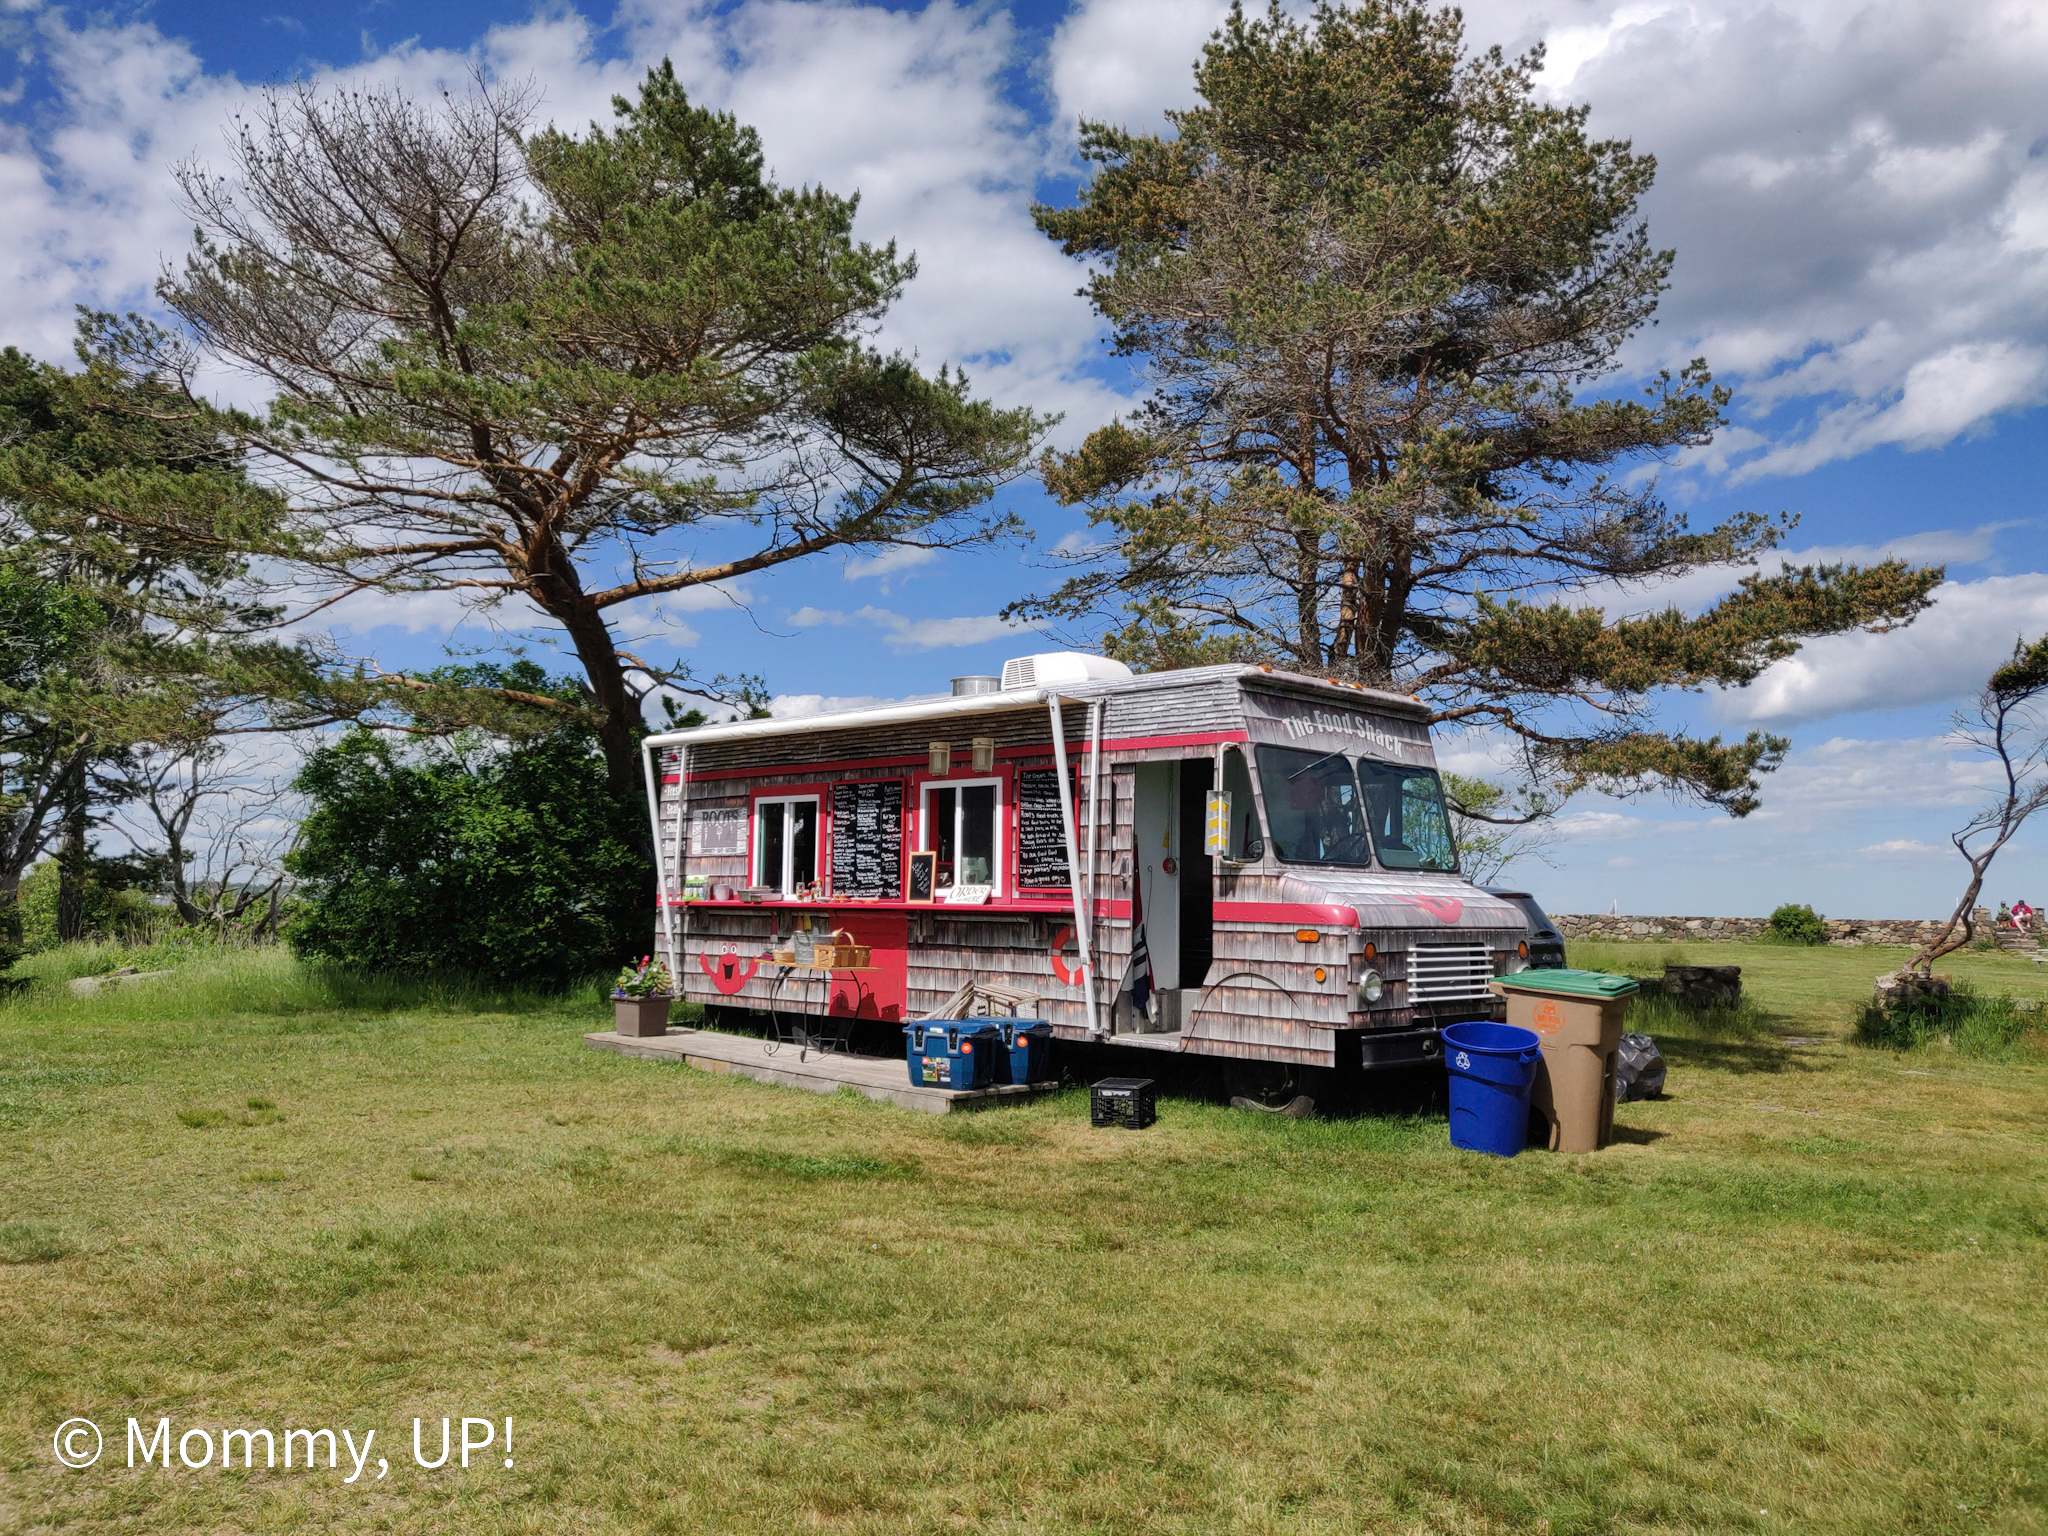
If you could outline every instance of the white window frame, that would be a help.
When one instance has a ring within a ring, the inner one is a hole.
[[[933,790],[959,790],[987,785],[995,790],[993,858],[990,886],[996,896],[1008,896],[1006,854],[1007,839],[1005,779],[1000,776],[974,777],[926,780],[921,783],[919,809],[920,851],[937,851],[932,835],[930,795]],[[964,811],[964,801],[956,794],[954,836],[957,850],[963,842],[961,818]],[[956,867],[954,874],[956,884],[964,883]]]
[[[814,880],[822,879],[825,867],[826,830],[821,796],[815,793],[764,795],[755,800],[753,819],[753,841],[749,849],[749,884],[755,883],[753,878],[759,869],[759,859],[765,838],[765,811],[770,805],[779,808],[806,802],[814,806],[816,831]],[[794,839],[789,834],[789,823],[784,809],[785,824],[780,878],[776,888],[785,898],[794,895],[793,863]]]

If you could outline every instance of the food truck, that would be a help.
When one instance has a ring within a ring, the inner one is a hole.
[[[648,738],[645,764],[657,847],[663,947],[684,995],[710,1010],[771,1011],[895,1023],[933,1015],[971,981],[1021,994],[1060,1040],[1219,1057],[1280,1072],[1410,1066],[1438,1058],[1443,1023],[1496,1016],[1491,981],[1526,966],[1526,923],[1516,907],[1461,878],[1422,703],[1410,697],[1257,666],[1227,665],[1139,674],[1103,657],[1063,652],[1013,659],[1000,677],[956,679],[954,696],[801,718],[734,721]],[[795,934],[866,950],[860,965],[798,967],[787,963]]]

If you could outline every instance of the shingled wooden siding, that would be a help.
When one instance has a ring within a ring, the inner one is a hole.
[[[1331,925],[1305,944],[1291,923],[1218,922],[1206,987],[1186,990],[1183,1044],[1201,1053],[1331,1064],[1340,1029],[1405,1024],[1406,949],[1415,933]],[[688,813],[715,807],[747,811],[757,792],[894,778],[903,782],[905,848],[917,846],[916,814],[929,741],[948,740],[956,753],[952,776],[976,777],[962,759],[973,737],[993,737],[1005,771],[1052,766],[1049,710],[1035,701],[968,717],[796,734],[689,747],[689,784],[672,783],[683,762],[680,746],[661,749],[659,807],[664,883],[672,897],[683,889],[676,848]],[[1130,964],[1135,765],[1213,756],[1217,738],[1242,738],[1247,720],[1238,667],[1218,667],[1173,674],[1167,679],[1062,688],[1069,768],[1080,772],[1074,838],[1087,860],[1089,701],[1102,702],[1105,750],[1095,856],[1087,871],[1095,905],[1122,903],[1124,917],[1097,912],[1091,932],[1102,1025]],[[904,1002],[909,1017],[934,1011],[968,979],[996,981],[1039,998],[1034,1011],[1068,1039],[1084,1036],[1089,1021],[1082,986],[1061,980],[1053,966],[1054,940],[1076,920],[1063,896],[1008,909],[904,907],[908,947]],[[777,987],[778,966],[762,957],[774,935],[787,932],[805,907],[692,904],[669,909],[685,996],[709,1004],[796,1012],[830,997],[830,989]],[[1229,903],[1288,903],[1289,873],[1269,860],[1260,867],[1218,870],[1216,899]],[[719,883],[750,884],[746,853],[713,857],[685,852],[687,873]],[[1386,978],[1388,1008],[1353,1011],[1355,982],[1369,962]],[[704,969],[729,949],[744,981],[722,991]],[[1005,881],[1014,889],[1015,797],[1004,797]],[[1064,964],[1079,967],[1079,942],[1064,945]],[[1362,958],[1368,940],[1379,948],[1375,962]]]

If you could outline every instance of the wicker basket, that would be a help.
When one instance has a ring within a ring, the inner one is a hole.
[[[831,944],[819,944],[815,947],[813,963],[818,967],[830,969],[852,969],[867,967],[872,955],[872,946],[854,944],[851,934],[844,930],[834,930]]]

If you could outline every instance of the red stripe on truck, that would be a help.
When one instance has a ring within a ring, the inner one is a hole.
[[[1343,905],[1244,902],[1216,902],[1213,907],[1214,921],[1283,924],[1290,927],[1309,925],[1355,928],[1361,926],[1355,909]],[[1130,919],[1131,903],[1127,900],[1108,900],[1099,904],[1102,914],[1113,919]]]

